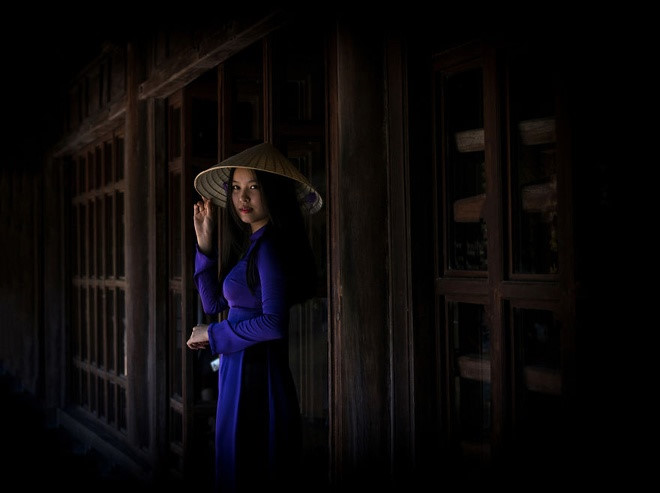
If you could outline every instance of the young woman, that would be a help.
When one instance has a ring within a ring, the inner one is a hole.
[[[310,184],[284,156],[267,142],[246,150],[198,175],[194,186],[204,199],[194,205],[194,223],[197,239],[194,279],[206,314],[219,314],[228,309],[226,320],[194,327],[187,344],[192,349],[210,348],[213,354],[220,354],[216,424],[216,480],[219,491],[253,491],[256,487],[291,486],[295,481],[301,450],[301,436],[299,402],[288,363],[288,328],[290,307],[314,296],[316,267],[301,212],[317,212],[323,200]],[[221,206],[226,213],[222,235],[222,259],[219,278],[213,235],[216,223],[214,204]]]

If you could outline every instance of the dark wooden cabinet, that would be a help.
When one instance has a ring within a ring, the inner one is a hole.
[[[571,165],[563,126],[566,122],[560,82],[566,75],[557,70],[550,54],[532,44],[524,47],[486,42],[470,44],[434,56],[435,103],[436,293],[437,331],[440,336],[437,369],[442,386],[437,398],[444,410],[442,419],[448,450],[461,466],[454,471],[458,479],[474,470],[483,471],[507,457],[528,461],[540,450],[561,452],[551,446],[561,433],[566,408],[568,383],[574,379],[572,372],[575,292],[573,284],[573,233],[571,229]]]

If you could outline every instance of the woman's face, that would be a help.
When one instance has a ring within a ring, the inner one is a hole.
[[[236,168],[234,171],[231,187],[232,193],[232,202],[237,214],[243,222],[250,224],[253,233],[268,223],[268,210],[263,198],[262,192],[255,173],[252,169]]]

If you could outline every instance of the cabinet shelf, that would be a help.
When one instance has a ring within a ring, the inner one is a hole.
[[[558,370],[535,366],[528,366],[523,369],[523,374],[525,385],[528,390],[551,395],[561,395],[561,376]]]
[[[486,193],[477,195],[461,199],[454,201],[453,205],[454,221],[462,223],[479,222],[483,217],[483,211],[486,198]]]
[[[556,142],[556,137],[555,118],[538,118],[519,122],[518,126],[522,143],[527,146],[546,144]]]
[[[524,212],[552,212],[556,211],[557,205],[557,187],[556,174],[550,180],[544,183],[522,186],[522,207]]]
[[[476,356],[463,355],[458,357],[457,360],[460,377],[485,382],[490,382],[491,378],[491,374],[490,361]]]
[[[489,460],[491,456],[491,447],[489,443],[481,442],[477,442],[465,440],[460,441],[460,447],[463,454],[468,457],[477,458],[481,458],[484,460]]]
[[[478,129],[473,129],[454,133],[455,140],[458,151],[462,153],[483,151],[485,147],[484,131],[483,127]]]

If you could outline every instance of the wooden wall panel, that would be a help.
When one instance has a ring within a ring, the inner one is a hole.
[[[32,393],[39,394],[40,384],[42,344],[39,331],[41,319],[40,303],[42,290],[41,275],[42,265],[40,227],[42,200],[40,175],[27,170],[10,169],[9,165],[2,177],[3,181],[2,188],[6,193],[2,198],[3,227],[0,254],[3,260],[3,267],[0,273],[2,280],[0,287],[0,318],[2,325],[0,332],[0,368],[20,377],[20,382],[24,389]]]
[[[65,218],[70,218],[70,197],[67,177],[71,174],[71,161],[49,159],[44,169],[44,180],[51,185],[44,188],[44,202],[49,205],[43,209],[43,244],[44,248],[43,273],[43,294],[44,366],[44,402],[49,409],[65,406],[66,380],[66,314],[68,285],[67,280],[67,268],[70,264],[66,252],[66,239],[70,233],[69,225]]]

